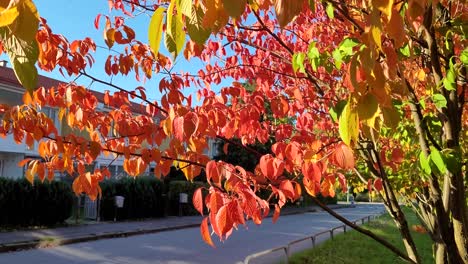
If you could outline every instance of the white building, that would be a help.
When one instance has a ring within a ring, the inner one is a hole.
[[[14,140],[12,135],[8,135],[5,139],[0,137],[0,177],[17,178],[24,176],[24,168],[19,167],[18,163],[24,159],[30,157],[39,157],[36,148],[29,148],[25,143],[17,144]],[[4,63],[0,65],[0,104],[15,105],[22,104],[22,98],[25,91],[17,79],[12,69],[8,67]],[[123,169],[123,159],[114,160],[114,157],[101,155],[96,160],[96,166],[102,165],[106,166],[112,162],[109,168],[113,177],[126,175]],[[57,111],[56,109],[44,107],[42,110],[48,117],[54,120],[60,134],[62,125],[59,123]],[[38,86],[49,87],[56,86],[62,82],[43,76],[38,76]],[[217,152],[215,140],[210,140],[209,144],[210,148],[205,152],[208,156],[213,157]],[[104,104],[102,103],[105,94],[95,91],[93,91],[97,99],[102,102],[99,104],[103,111],[106,111]],[[135,104],[135,110],[141,105]],[[57,174],[56,177],[59,178],[64,175]],[[0,115],[0,121],[2,120]]]

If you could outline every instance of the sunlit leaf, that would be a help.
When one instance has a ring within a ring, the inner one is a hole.
[[[148,32],[149,44],[154,54],[157,55],[159,51],[162,34],[164,13],[166,9],[162,7],[160,7],[154,11],[149,24]]]
[[[359,117],[357,112],[355,109],[351,109],[350,102],[348,102],[344,108],[341,115],[339,119],[339,132],[341,139],[349,146],[351,146],[358,142],[359,128]]]

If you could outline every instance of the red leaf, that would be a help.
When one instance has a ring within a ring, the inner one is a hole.
[[[202,187],[200,187],[194,192],[192,200],[195,208],[202,216],[203,214],[203,208],[204,208],[203,204]]]
[[[275,205],[275,210],[273,216],[273,220],[272,218],[273,223],[277,223],[276,222],[278,219],[280,215],[280,207],[277,205]]]
[[[228,151],[229,143],[225,143],[223,147],[223,152],[226,156],[228,153]]]
[[[209,232],[208,223],[208,217],[205,217],[202,222],[200,226],[200,230],[201,234],[202,237],[205,242],[206,243],[214,248],[215,248],[215,246],[211,238],[211,236]]]
[[[292,162],[292,163],[297,165],[302,163],[303,155],[301,147],[299,143],[297,142],[292,142],[286,146],[285,151],[286,158]]]
[[[348,192],[347,185],[346,179],[344,175],[340,173],[338,173],[337,176],[338,176],[338,180],[341,186],[343,194],[344,193]]]
[[[208,183],[210,180],[212,181],[219,186],[221,183],[221,173],[218,167],[218,165],[216,161],[210,160],[206,165],[206,175]]]
[[[102,14],[98,14],[95,19],[94,21],[94,25],[96,29],[99,29],[99,22],[101,15]]]
[[[367,185],[367,187],[370,194],[372,191],[372,181],[373,180],[369,179]]]
[[[320,182],[322,175],[321,169],[320,168],[317,163],[313,162],[304,162],[302,168],[302,172],[304,176],[305,177],[312,181],[316,182]]]
[[[284,169],[284,163],[282,160],[275,158],[268,154],[269,155],[265,155],[260,159],[260,163],[259,163],[262,174],[267,177],[271,180],[274,180],[283,173]]]
[[[399,164],[403,162],[404,160],[404,155],[403,151],[399,148],[395,148],[394,150],[393,148],[392,155],[392,161]]]
[[[175,138],[179,140],[179,141],[183,141],[184,137],[184,118],[182,117],[176,117],[173,121],[173,131]]]
[[[374,188],[378,191],[380,192],[383,188],[382,180],[381,178],[377,178],[376,180],[375,178],[374,184]]]

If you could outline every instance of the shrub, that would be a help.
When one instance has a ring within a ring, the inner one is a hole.
[[[162,195],[164,190],[164,186],[163,182],[153,177],[142,177],[132,178],[129,177],[118,180],[108,180],[101,183],[102,197],[100,207],[101,220],[113,220],[116,210],[114,199],[115,196],[122,196],[125,198],[123,208],[117,209],[117,219],[138,219],[154,217],[160,217],[164,216],[164,203]]]
[[[73,203],[73,194],[69,185],[63,182],[55,181],[50,182],[46,181],[42,183],[36,180],[33,185],[23,178],[18,180],[0,178],[0,224],[6,226],[29,226],[33,225],[44,226],[50,226],[55,224],[62,223],[71,215]]]
[[[177,181],[173,181],[169,183],[168,190],[168,201],[169,205],[168,212],[171,215],[179,215],[179,193],[188,193],[188,204],[183,206],[182,215],[194,215],[199,214],[193,206],[192,202],[193,192],[200,187],[207,187],[207,184],[200,182]]]

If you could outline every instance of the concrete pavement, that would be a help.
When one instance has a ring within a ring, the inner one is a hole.
[[[55,247],[12,252],[0,255],[0,264],[28,264],[33,263],[66,264],[200,264],[221,263],[232,264],[241,262],[250,254],[285,245],[289,242],[321,232],[342,224],[325,212],[316,212],[282,216],[274,225],[270,219],[265,219],[262,224],[258,226],[250,222],[236,230],[226,241],[221,241],[214,235],[213,240],[217,248],[212,248],[202,241],[198,227],[121,238],[100,240]],[[383,205],[357,205],[356,208],[349,208],[337,209],[338,213],[352,221],[371,215],[380,214],[383,209]],[[281,260],[285,252],[278,256],[268,255],[268,259],[256,259],[255,263],[273,263]],[[301,247],[301,245],[296,245],[292,252]],[[310,241],[306,241],[306,246],[310,246]]]
[[[5,252],[35,248],[51,247],[55,246],[109,238],[123,237],[181,229],[200,226],[202,216],[185,216],[183,217],[170,217],[146,220],[142,221],[108,222],[78,226],[44,229],[7,232],[0,233],[0,253]],[[287,207],[282,210],[282,215],[291,215],[318,211],[321,209],[317,206],[311,206],[307,207]],[[338,205],[330,205],[331,208],[340,208],[348,206],[339,203]]]

